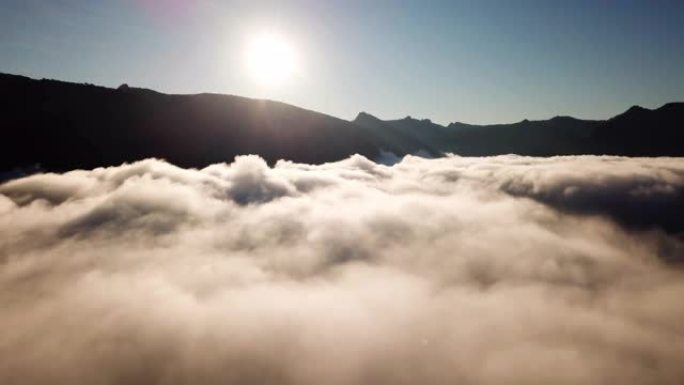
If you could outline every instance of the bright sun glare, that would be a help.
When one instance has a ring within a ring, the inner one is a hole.
[[[246,56],[247,62],[247,68],[256,81],[265,85],[276,85],[281,84],[292,79],[296,70],[296,57],[295,52],[291,45],[284,39],[279,36],[270,34],[256,37],[249,42]]]

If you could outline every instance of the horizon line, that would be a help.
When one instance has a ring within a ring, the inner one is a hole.
[[[360,110],[353,119],[347,119],[325,112],[275,99],[254,97],[228,93],[214,92],[179,93],[159,91],[151,88],[132,86],[126,82],[123,82],[117,87],[92,83],[84,81],[82,82],[43,77],[39,78],[30,75],[18,74],[0,71],[0,75],[20,77],[36,81],[50,81],[74,84],[78,85],[103,88],[113,90],[117,90],[123,86],[135,90],[149,91],[164,95],[177,96],[188,96],[213,95],[235,97],[259,101],[283,104],[292,107],[324,115],[354,124],[356,119],[360,115],[365,114],[384,122],[393,121],[397,121],[409,119],[417,121],[421,121],[447,128],[451,125],[460,124],[471,126],[495,126],[516,124],[526,122],[538,122],[551,120],[557,118],[569,118],[583,121],[598,122],[610,120],[627,112],[635,108],[651,111],[658,110],[669,105],[684,103],[678,100],[667,102],[657,107],[650,108],[635,104],[618,113],[605,118],[580,118],[570,115],[554,115],[548,118],[534,119],[524,118],[518,121],[497,123],[468,123],[456,120],[450,121],[447,124],[437,123],[430,118],[417,118],[409,114],[399,118],[381,118],[376,115],[365,110]]]

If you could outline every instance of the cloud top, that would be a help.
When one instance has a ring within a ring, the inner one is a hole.
[[[393,166],[377,164],[360,156],[318,166],[281,161],[271,168],[258,156],[241,156],[230,164],[216,164],[201,170],[183,169],[154,159],[113,167],[29,176],[0,185],[0,384],[82,383],[179,384],[411,384],[682,383],[684,348],[684,284],[681,216],[684,186],[684,160],[677,158],[561,157],[422,158],[409,156]]]

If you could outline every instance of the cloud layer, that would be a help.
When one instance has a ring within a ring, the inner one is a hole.
[[[0,383],[5,384],[391,384],[493,384],[684,383],[684,284],[681,216],[684,186],[684,159],[676,158],[559,157],[546,159],[513,156],[427,159],[409,156],[390,168],[358,156],[336,163],[314,166],[281,161],[271,169],[257,156],[242,156],[230,164],[213,165],[202,170],[182,169],[155,159],[115,167],[32,176],[0,184]]]

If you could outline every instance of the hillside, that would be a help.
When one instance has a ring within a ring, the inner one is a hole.
[[[450,152],[466,156],[480,156],[512,153],[536,156],[584,154],[608,154],[634,156],[684,156],[684,103],[671,103],[654,110],[635,107],[606,121],[584,120],[567,117],[493,125],[472,125],[456,122],[443,127],[426,119],[421,120],[410,118],[383,121],[367,113],[361,113],[351,122],[320,113],[273,101],[218,94],[170,95],[149,90],[123,86],[116,89],[51,80],[36,80],[21,76],[0,74],[0,126],[3,130],[3,139],[0,143],[0,171],[5,172],[18,168],[24,169],[38,166],[42,169],[63,170],[111,165],[152,157],[161,158],[183,167],[201,167],[214,163],[230,161],[238,154],[258,154],[271,163],[279,159],[310,163],[321,163],[339,160],[356,153],[375,159],[384,150],[400,156],[413,153],[435,156]]]

